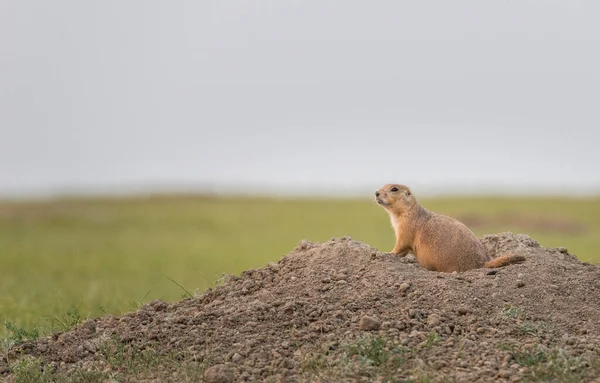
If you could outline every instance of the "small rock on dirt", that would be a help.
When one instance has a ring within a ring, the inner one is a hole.
[[[359,329],[367,331],[374,330],[378,330],[381,326],[381,320],[380,322],[377,318],[370,316],[363,316],[360,321]]]
[[[235,363],[240,363],[243,359],[243,358],[239,353],[235,353],[232,357],[232,361]]]
[[[472,312],[469,308],[462,306],[458,308],[457,311],[460,315],[464,315],[468,314]]]
[[[439,325],[440,323],[440,316],[437,314],[430,314],[427,319],[427,323],[429,327],[434,327]]]
[[[474,346],[475,344],[476,343],[471,340],[466,338],[463,338],[459,343],[459,345],[463,348],[470,348]]]
[[[218,364],[209,368],[205,371],[204,376],[205,382],[210,383],[229,383],[234,381],[234,377],[233,370],[227,366],[222,364]]]

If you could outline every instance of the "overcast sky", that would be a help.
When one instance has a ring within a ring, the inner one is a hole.
[[[0,0],[0,194],[12,195],[206,186],[233,192],[267,189],[292,192],[371,191],[386,182],[401,182],[425,192],[494,190],[573,193],[600,192],[600,1],[554,1],[324,1],[200,1],[114,0],[92,1]]]

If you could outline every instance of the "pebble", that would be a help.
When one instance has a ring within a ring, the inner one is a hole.
[[[525,283],[523,281],[519,280],[518,282],[517,280],[517,287],[520,288],[525,286]]]
[[[299,244],[297,245],[297,249],[301,250],[305,250],[310,248],[312,247],[312,243],[310,241],[306,240],[301,240]]]
[[[512,374],[510,370],[501,369],[498,373],[498,377],[503,378],[510,378]]]
[[[290,369],[292,369],[294,367],[294,363],[292,359],[289,358],[285,358],[282,363],[283,367]]]
[[[234,377],[233,370],[225,365],[221,364],[216,365],[209,368],[205,371],[204,376],[205,382],[210,383],[229,383],[234,381]]]
[[[464,315],[468,314],[472,312],[469,308],[463,307],[459,307],[457,310],[457,311],[460,315]]]
[[[474,346],[475,344],[476,343],[471,340],[465,338],[460,340],[459,345],[463,348],[470,348]]]
[[[234,363],[239,363],[243,361],[243,357],[238,353],[235,353],[231,358]]]
[[[89,341],[87,341],[83,343],[84,348],[90,352],[92,353],[96,353],[97,349],[96,345]]]
[[[410,288],[410,284],[405,282],[401,284],[400,285],[399,290],[400,292],[404,292],[408,290]]]
[[[429,327],[434,327],[439,325],[440,323],[440,316],[436,314],[430,314],[427,319],[427,323]]]
[[[363,316],[360,321],[359,328],[366,331],[373,330],[378,330],[381,326],[381,321],[374,317],[368,316]]]
[[[565,334],[562,336],[562,340],[567,344],[570,345],[574,345],[576,342],[577,341],[575,337],[572,337],[567,334]]]
[[[416,257],[414,255],[410,254],[409,254],[405,256],[404,259],[407,263],[416,263]]]
[[[130,333],[126,333],[121,335],[120,340],[121,343],[126,343],[132,341],[134,338],[132,334]]]

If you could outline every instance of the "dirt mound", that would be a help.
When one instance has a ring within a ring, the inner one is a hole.
[[[532,381],[590,381],[600,375],[600,267],[581,263],[563,248],[542,248],[529,236],[503,233],[480,238],[493,254],[511,252],[527,257],[525,263],[498,269],[481,269],[449,274],[426,271],[417,265],[412,256],[399,258],[348,238],[333,239],[320,245],[303,240],[293,252],[261,269],[244,271],[239,277],[229,276],[223,283],[199,296],[171,304],[157,300],[121,317],[109,316],[90,320],[69,331],[13,347],[0,362],[6,379],[14,379],[24,362],[15,361],[31,356],[38,358],[40,374],[67,377],[71,380],[114,379],[121,381],[205,381],[210,382],[257,381]]]

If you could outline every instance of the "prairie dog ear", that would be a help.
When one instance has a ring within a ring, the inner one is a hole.
[[[412,194],[410,190],[405,190],[406,197],[407,196],[411,196],[411,194]]]

